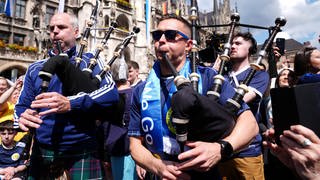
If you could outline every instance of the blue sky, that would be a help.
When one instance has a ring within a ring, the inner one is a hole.
[[[286,25],[282,28],[283,32],[279,33],[278,36],[287,38],[292,38],[302,43],[306,41],[310,41],[313,46],[320,48],[320,45],[318,41],[318,38],[320,34],[320,0],[230,0],[231,8],[234,9],[236,3],[237,4],[237,8],[240,15],[240,23],[244,24],[248,24],[262,26],[267,27],[276,25],[274,24],[275,19],[280,16],[284,16],[287,20]],[[268,32],[265,30],[250,29],[250,32],[252,32],[260,45],[268,36]],[[199,10],[201,11],[205,10],[208,11],[212,11],[213,5],[213,0],[198,0]]]

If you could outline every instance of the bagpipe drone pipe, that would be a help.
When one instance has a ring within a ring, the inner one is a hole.
[[[166,54],[164,54],[163,58],[168,64],[175,77],[174,81],[178,91],[174,93],[172,97],[172,121],[176,129],[176,138],[180,146],[182,152],[184,145],[187,140],[212,142],[220,140],[230,134],[235,124],[235,115],[226,109],[218,100],[215,95],[210,93],[206,95],[202,95],[198,93],[197,84],[192,81],[198,82],[199,75],[196,72],[195,59],[192,60],[192,72],[190,76],[191,82],[183,77],[179,76],[176,70],[168,59]],[[230,44],[235,25],[240,19],[239,15],[236,13],[231,15],[231,27],[228,42],[225,46],[225,56],[227,56],[231,46]],[[194,17],[197,13],[195,12],[190,13],[193,15],[190,19],[192,20],[192,35],[193,43],[196,43],[195,36],[196,17]],[[216,89],[221,88],[223,81],[220,82],[220,78],[214,78],[219,80],[219,85]],[[192,6],[191,10],[195,11],[197,10],[196,6]],[[196,48],[192,47],[192,53],[195,53]]]
[[[275,21],[275,25],[273,28],[272,32],[266,40],[263,45],[260,51],[259,50],[259,54],[258,58],[255,63],[251,63],[250,65],[252,69],[251,69],[249,73],[242,83],[238,86],[236,90],[236,94],[230,99],[227,100],[226,108],[235,113],[240,109],[240,103],[242,100],[244,96],[248,91],[248,86],[251,80],[254,76],[256,72],[263,69],[264,68],[260,65],[263,59],[267,53],[267,50],[271,51],[271,46],[274,39],[277,33],[281,31],[281,29],[280,28],[286,24],[286,19],[283,17],[277,17]]]
[[[175,77],[174,82],[177,88],[177,92],[173,94],[171,103],[172,111],[172,121],[175,127],[176,133],[176,138],[180,146],[181,153],[183,150],[184,145],[187,140],[198,141],[204,141],[211,142],[216,141],[226,136],[231,132],[233,128],[235,123],[233,115],[228,111],[220,104],[209,96],[200,94],[194,90],[192,84],[189,80],[182,76],[180,76],[167,57],[167,56],[164,52],[162,59],[165,60],[173,73]]]
[[[241,106],[242,98],[247,91],[242,84],[236,91],[233,98],[228,99],[225,105],[220,104],[219,99],[222,85],[224,81],[222,74],[224,63],[230,59],[229,54],[234,26],[239,19],[239,15],[234,13],[231,17],[230,32],[228,40],[225,46],[224,53],[221,57],[222,59],[218,75],[214,77],[214,84],[211,90],[207,91],[207,95],[202,95],[193,89],[188,80],[181,80],[173,66],[170,67],[175,75],[175,83],[178,90],[172,97],[172,121],[176,128],[176,138],[182,149],[186,140],[212,142],[217,141],[225,137],[231,133],[235,124],[235,119]],[[286,22],[284,18],[277,18],[273,32],[265,44],[261,52],[257,63],[259,64],[265,53],[266,48],[268,47],[273,40],[276,34],[285,23]],[[249,77],[248,83],[254,74]],[[168,59],[167,63],[171,63]]]
[[[53,75],[56,74],[62,83],[63,95],[67,95],[66,96],[78,94],[80,92],[90,93],[91,92],[98,89],[100,85],[102,79],[110,69],[110,67],[115,60],[121,55],[122,51],[126,48],[130,41],[141,29],[134,27],[132,32],[130,32],[128,36],[121,42],[118,49],[114,53],[112,58],[108,61],[106,66],[96,75],[92,77],[91,73],[96,63],[90,63],[87,69],[86,67],[83,71],[81,70],[71,63],[68,57],[63,55],[59,55],[51,58],[45,63],[42,69],[39,73],[39,77],[43,79],[43,86],[47,85]],[[96,61],[95,57],[98,57],[97,51],[94,58],[90,59],[90,62]],[[59,43],[57,43],[57,47],[59,47]]]

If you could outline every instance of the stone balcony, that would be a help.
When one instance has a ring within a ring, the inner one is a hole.
[[[28,51],[14,50],[7,48],[0,48],[0,61],[18,61],[22,62],[31,63],[38,59],[41,55],[39,53],[35,52]]]

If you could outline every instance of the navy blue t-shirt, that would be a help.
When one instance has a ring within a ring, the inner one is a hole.
[[[266,91],[269,84],[269,76],[267,72],[263,71],[257,71],[254,75],[254,76],[247,87],[256,93],[256,98],[250,102],[248,104],[257,121],[257,122],[261,121],[261,118],[259,110],[260,103],[265,92]],[[258,134],[248,147],[240,152],[241,153],[236,154],[236,157],[254,157],[260,155],[262,152],[261,145],[262,139],[262,135]],[[239,86],[245,79],[250,72],[251,68],[247,67],[248,68],[244,68],[236,73],[229,73],[229,75],[224,78],[228,78],[232,86],[235,87]]]
[[[0,146],[0,168],[15,167],[19,166],[20,165],[24,164],[24,160],[22,158],[23,151],[25,146],[25,143],[19,142],[11,149],[8,149],[4,148],[2,144]]]

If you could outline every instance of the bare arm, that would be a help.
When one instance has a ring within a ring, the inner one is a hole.
[[[1,106],[5,103],[6,103],[8,99],[9,99],[15,88],[15,86],[12,86],[0,96],[0,106]]]
[[[248,145],[249,145],[252,139],[258,134],[259,130],[256,120],[254,116],[250,110],[247,110],[240,114],[240,115],[237,119],[236,125],[230,135],[223,140],[225,140],[229,142],[232,146],[235,152],[240,150],[244,148]]]

